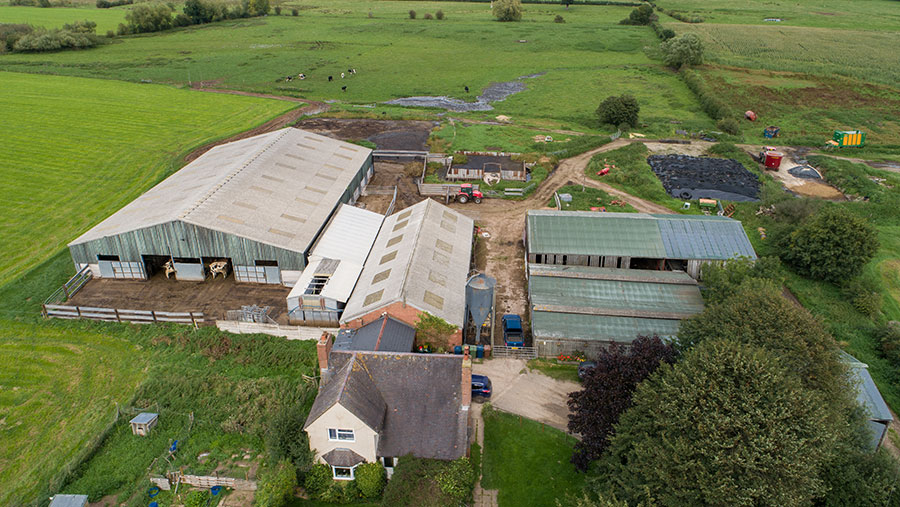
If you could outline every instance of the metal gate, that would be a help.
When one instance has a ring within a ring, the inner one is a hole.
[[[533,347],[519,347],[497,346],[493,346],[491,352],[493,357],[498,358],[533,359],[537,358],[537,350]]]

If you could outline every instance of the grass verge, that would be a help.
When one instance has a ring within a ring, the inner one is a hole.
[[[578,365],[560,363],[555,359],[536,358],[528,361],[527,365],[529,369],[538,371],[543,374],[552,378],[560,380],[566,380],[578,383],[580,380],[578,377]]]

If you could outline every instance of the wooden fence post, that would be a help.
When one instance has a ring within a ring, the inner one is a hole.
[[[62,287],[64,291],[66,298],[67,302],[70,298],[70,296],[68,290],[67,284],[64,284]]]
[[[118,309],[114,309],[115,314],[117,322],[121,323],[121,320]]]
[[[77,312],[79,320],[81,318],[82,318],[80,307],[76,306],[75,308]]]
[[[155,311],[151,311],[151,315],[154,323],[158,322],[157,321],[156,314],[155,316]]]

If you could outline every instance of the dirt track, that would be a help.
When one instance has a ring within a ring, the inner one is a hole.
[[[627,140],[620,139],[598,148],[562,161],[557,169],[551,173],[535,192],[521,202],[501,199],[486,199],[481,205],[453,203],[449,205],[475,219],[477,224],[491,236],[486,238],[487,254],[486,273],[497,279],[497,313],[517,313],[526,316],[525,307],[527,299],[524,270],[524,247],[523,240],[526,210],[544,208],[556,190],[570,182],[583,182],[587,186],[604,190],[610,194],[625,201],[641,212],[670,214],[674,212],[666,207],[641,199],[616,189],[606,184],[582,177],[587,166],[594,155],[619,148],[628,144]],[[493,335],[499,340],[502,335],[498,327]]]

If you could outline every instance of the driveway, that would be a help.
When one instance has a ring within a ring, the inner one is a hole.
[[[492,359],[473,365],[473,373],[486,375],[491,379],[493,392],[490,400],[493,406],[501,410],[538,421],[567,432],[568,415],[567,398],[568,393],[580,389],[580,385],[571,381],[557,380],[537,372],[528,372],[525,360],[515,359]]]

